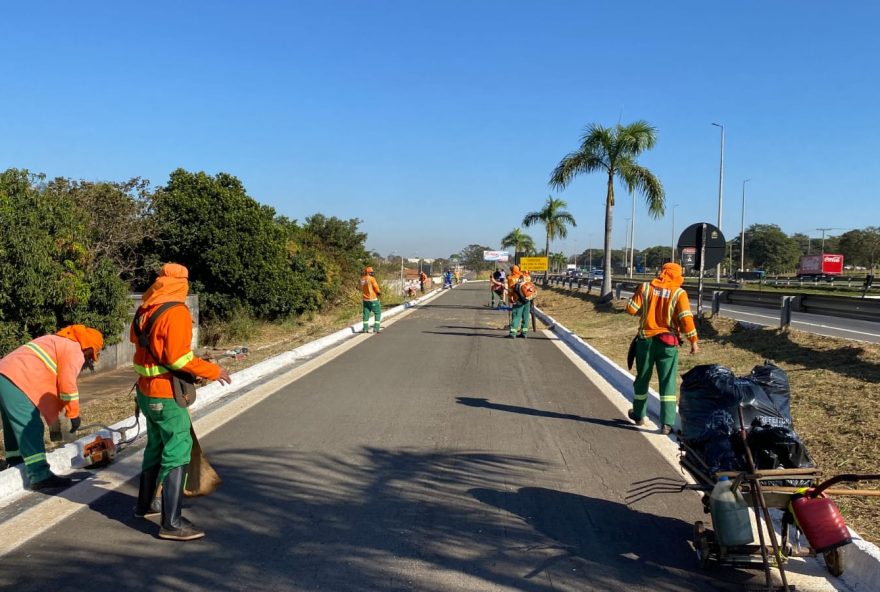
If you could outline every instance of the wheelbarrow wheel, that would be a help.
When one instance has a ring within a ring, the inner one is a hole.
[[[713,533],[707,530],[702,521],[697,521],[694,525],[693,545],[698,559],[700,569],[704,570],[709,569],[710,565]]]
[[[844,573],[845,567],[845,555],[843,547],[839,547],[825,552],[823,555],[827,571],[832,575],[838,577]]]

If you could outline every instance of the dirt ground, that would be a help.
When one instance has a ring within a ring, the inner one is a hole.
[[[880,473],[880,408],[878,404],[880,380],[880,345],[819,336],[794,330],[784,331],[768,328],[745,329],[730,318],[705,319],[698,326],[701,350],[697,356],[689,356],[682,347],[678,373],[683,374],[695,365],[716,363],[726,365],[738,375],[747,375],[755,365],[770,359],[788,373],[792,391],[791,405],[794,425],[824,478],[848,472]],[[637,329],[637,320],[624,312],[625,300],[616,301],[610,305],[596,305],[599,297],[552,287],[541,290],[538,302],[539,307],[624,368],[629,344]],[[880,542],[880,498],[834,497],[849,526],[874,543]],[[880,487],[879,482],[866,482],[860,488]]]

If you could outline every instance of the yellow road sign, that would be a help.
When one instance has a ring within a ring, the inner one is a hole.
[[[519,264],[522,271],[548,271],[548,257],[522,257]]]

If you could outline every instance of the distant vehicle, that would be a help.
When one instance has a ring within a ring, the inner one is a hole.
[[[834,276],[842,274],[844,265],[843,262],[843,255],[823,253],[819,255],[805,255],[800,258],[797,272],[797,276],[802,278],[808,276],[815,277]]]
[[[600,269],[593,269],[591,273],[591,277],[595,279],[604,279],[604,270]]]
[[[739,280],[760,280],[764,279],[765,275],[765,271],[761,270],[755,270],[751,271],[737,271],[734,275],[734,279]]]

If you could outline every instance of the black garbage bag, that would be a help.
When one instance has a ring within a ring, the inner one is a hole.
[[[695,441],[693,445],[702,456],[709,468],[709,474],[713,474],[719,471],[741,470],[741,460],[735,449],[735,437],[739,438],[737,428],[738,423],[726,410],[720,409],[712,413],[704,431]]]
[[[699,441],[712,431],[713,415],[716,411],[723,411],[733,418],[737,418],[737,407],[741,402],[742,391],[729,387],[736,378],[729,369],[719,364],[696,366],[683,375],[679,407],[682,429],[682,437],[687,441]]]
[[[804,445],[794,430],[784,427],[759,426],[751,429],[747,437],[747,442],[757,469],[762,470],[784,468],[811,468],[815,466]],[[810,484],[809,480],[804,481],[796,480],[767,481],[767,485],[776,485],[794,487],[806,486]]]
[[[791,393],[789,380],[786,372],[777,366],[765,360],[764,364],[755,366],[752,371],[750,377],[754,383],[760,386],[772,401],[778,412],[787,422],[787,427],[792,427],[790,404]]]

